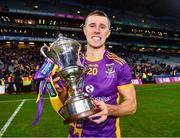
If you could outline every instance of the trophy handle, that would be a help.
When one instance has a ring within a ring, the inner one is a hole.
[[[49,51],[49,47],[44,43],[45,44],[41,47],[40,51],[42,55],[46,58],[47,56],[44,51],[44,49],[48,49]]]

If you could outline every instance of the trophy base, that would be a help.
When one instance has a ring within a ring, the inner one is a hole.
[[[65,118],[64,123],[65,124],[73,122],[78,120],[81,119],[87,118],[89,116],[97,113],[101,111],[101,109],[97,108],[95,108],[90,110],[74,115],[75,116],[71,116],[67,118]]]

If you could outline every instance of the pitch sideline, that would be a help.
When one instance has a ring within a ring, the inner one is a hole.
[[[14,112],[5,124],[1,129],[0,132],[0,136],[1,138],[6,131],[9,126],[19,111],[25,102],[27,100],[23,99],[19,106],[18,106]]]
[[[0,101],[0,103],[13,102],[19,102],[23,100],[30,101],[36,100],[36,98],[31,98],[33,99],[24,99],[12,100],[8,100]],[[48,98],[42,98],[45,99],[50,99]]]

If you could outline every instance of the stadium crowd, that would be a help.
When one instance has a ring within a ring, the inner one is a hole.
[[[0,85],[5,85],[6,90],[10,95],[13,91],[17,94],[21,92],[28,92],[32,91],[37,90],[37,82],[33,82],[33,77],[35,73],[43,63],[44,61],[44,57],[40,55],[39,49],[35,48],[29,49],[18,49],[14,48],[14,49],[0,47],[0,70],[1,68],[0,75]],[[117,53],[117,54],[128,62],[131,68],[133,79],[138,79],[138,78],[142,79],[143,83],[150,83],[154,82],[155,75],[158,75],[167,74],[171,76],[176,76],[177,73],[180,73],[180,65],[172,65],[168,64],[168,63],[150,59],[142,54],[138,53],[139,54],[129,53],[124,52],[122,53]],[[169,56],[165,55],[167,56],[162,57],[165,58],[165,61],[168,61]]]
[[[24,92],[29,92],[33,90],[37,89],[36,83],[33,80],[33,76],[35,73],[39,68],[43,61],[43,57],[41,56],[39,56],[39,50],[35,49],[10,49],[0,48],[0,70],[1,68],[0,77],[0,81],[1,85],[5,85],[6,91],[7,92],[10,94],[16,91],[17,94],[23,91]]]
[[[131,53],[127,52],[129,53],[119,53],[119,56],[126,60],[129,64],[131,68],[132,74],[133,79],[139,79],[139,78],[143,80],[143,83],[151,83],[155,81],[155,76],[156,76],[160,75],[169,77],[172,76],[174,77],[175,76],[180,72],[180,64],[176,64],[172,62],[171,61],[171,65],[168,61],[170,59],[170,55],[162,55],[157,53],[153,54],[145,53],[147,54],[135,54]],[[155,59],[149,59],[153,57],[153,56],[157,58]],[[164,59],[162,60],[156,60],[158,59]],[[152,55],[148,57],[147,55]],[[177,62],[176,60],[175,62]]]

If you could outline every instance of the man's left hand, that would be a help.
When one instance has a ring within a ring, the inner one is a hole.
[[[93,100],[93,103],[96,107],[101,109],[102,110],[98,113],[90,116],[88,118],[92,121],[98,124],[102,123],[103,122],[107,119],[108,113],[108,108],[107,104],[102,101]]]

